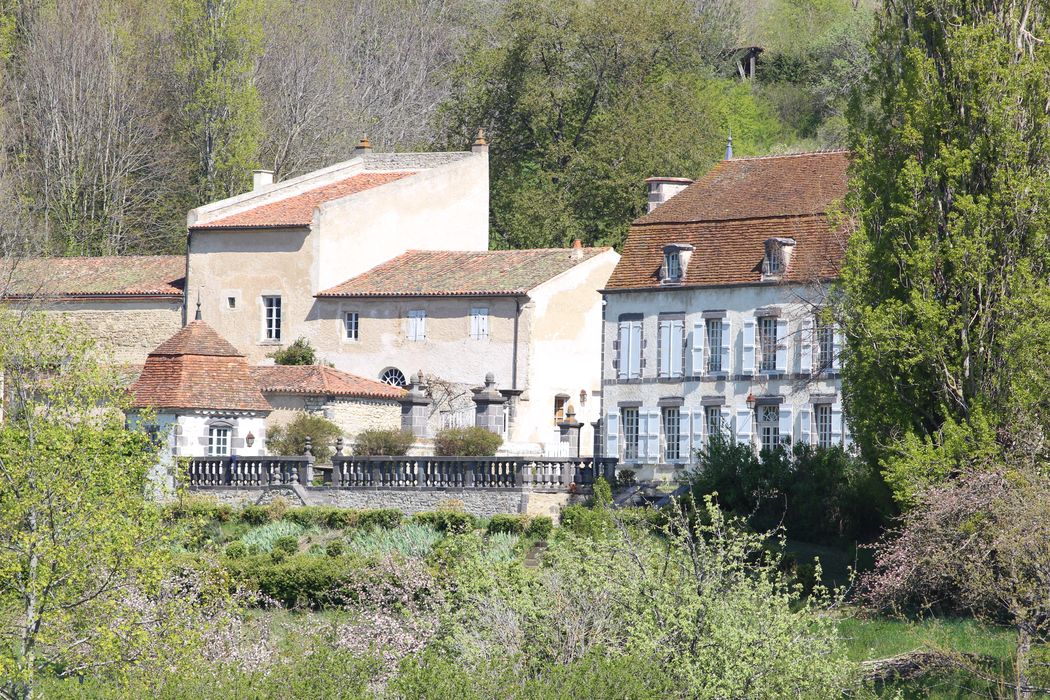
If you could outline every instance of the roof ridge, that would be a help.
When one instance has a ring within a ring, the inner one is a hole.
[[[825,218],[829,215],[826,211],[792,214],[734,217],[730,218],[677,220],[649,221],[641,221],[632,223],[631,227],[677,226],[696,224],[733,222],[742,221],[778,221],[794,219]]]
[[[805,151],[796,153],[780,154],[771,154],[756,156],[746,156],[734,157],[730,159],[724,159],[719,163],[725,163],[737,161],[791,158],[824,155],[848,154],[852,151],[848,149],[823,149],[812,151]]]

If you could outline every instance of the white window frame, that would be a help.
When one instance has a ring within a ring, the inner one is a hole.
[[[282,338],[283,306],[283,301],[281,295],[262,295],[263,315],[263,337],[265,341],[272,342],[280,342]]]
[[[682,440],[681,423],[681,409],[677,406],[664,406],[661,410],[661,425],[664,445],[662,453],[665,463],[682,462],[681,445]]]
[[[208,440],[207,449],[209,457],[224,457],[231,456],[232,429],[229,425],[212,425],[208,427]]]
[[[617,360],[617,375],[620,380],[641,378],[642,356],[642,320],[638,319],[632,320],[623,320],[618,323],[618,331],[617,335],[618,349],[616,354]]]
[[[681,256],[679,250],[672,250],[665,253],[665,264],[666,278],[669,280],[680,280],[682,276]]]
[[[623,407],[620,412],[623,437],[623,461],[638,461],[640,457],[641,438],[640,425],[640,409],[636,407]]]
[[[426,338],[426,311],[422,309],[408,310],[407,317],[407,323],[406,336],[408,341],[413,342],[423,342]]]
[[[817,371],[822,372],[828,372],[832,370],[835,364],[835,328],[833,324],[825,323],[820,323],[818,319],[815,331],[815,344],[817,352]]]
[[[762,316],[757,319],[757,345],[759,353],[759,371],[766,372],[778,372],[777,361],[777,353],[778,337],[777,332],[778,318],[774,316]]]
[[[470,337],[474,340],[481,340],[488,339],[489,335],[489,307],[485,306],[476,306],[471,308],[470,315]]]
[[[723,364],[723,334],[725,331],[725,324],[722,318],[709,318],[705,320],[706,349],[707,355],[705,368],[708,373],[719,373],[727,371]],[[712,332],[717,329],[716,333]]]
[[[813,408],[815,435],[815,443],[817,447],[824,448],[830,448],[833,444],[832,414],[833,408],[831,403],[824,403],[822,404],[815,404]]]
[[[358,311],[348,311],[344,313],[344,340],[352,342],[357,342],[360,338],[360,316]]]
[[[757,406],[757,420],[759,444],[759,450],[773,449],[780,444],[780,406],[776,404],[766,404]]]
[[[721,434],[724,429],[721,406],[704,406],[704,412],[705,428],[707,432],[707,439],[710,440],[717,434]]]

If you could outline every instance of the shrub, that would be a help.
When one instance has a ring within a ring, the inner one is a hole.
[[[190,495],[178,499],[169,506],[168,514],[175,519],[192,518],[198,518],[215,521],[226,523],[233,517],[233,508],[228,504],[217,502],[214,498],[196,495]]]
[[[593,487],[593,495],[592,499],[594,507],[603,508],[608,508],[612,503],[612,496],[611,485],[604,477],[600,477],[595,480]]]
[[[486,528],[487,533],[492,534],[501,533],[520,534],[524,530],[521,516],[505,514],[496,514],[491,517]]]
[[[247,555],[248,553],[247,547],[240,541],[234,541],[226,547],[225,553],[228,558],[235,559],[241,558]]]
[[[582,536],[594,538],[604,537],[613,531],[613,522],[609,510],[602,508],[589,508],[579,505],[573,505],[562,509],[561,524],[562,528]]]
[[[291,509],[286,513],[285,519],[295,522],[306,527],[325,527],[331,529],[343,529],[357,523],[359,512],[355,510],[335,507],[321,506],[305,506]]]
[[[280,536],[273,542],[273,550],[283,552],[286,554],[294,554],[298,552],[299,546],[298,536]]]
[[[624,488],[633,486],[637,483],[635,471],[628,469],[621,469],[616,474],[616,483],[619,488]]]
[[[477,526],[476,518],[468,513],[451,510],[438,510],[429,512],[418,513],[412,516],[412,521],[427,525],[440,532],[452,534],[460,534],[474,530]]]
[[[547,516],[529,516],[509,514],[498,514],[491,517],[485,530],[490,534],[504,533],[522,535],[544,539],[549,536],[553,528],[553,520]]]
[[[416,439],[411,432],[397,429],[374,429],[363,431],[357,434],[353,446],[353,453],[357,456],[405,456]]]
[[[435,452],[438,456],[493,456],[502,444],[502,438],[498,435],[480,427],[471,427],[469,428],[450,428],[439,431],[434,440]]]
[[[346,553],[346,548],[345,543],[339,540],[333,540],[326,545],[325,552],[329,556],[335,557],[340,556]]]
[[[229,560],[226,565],[234,579],[289,608],[304,607],[315,609],[336,605],[351,604],[355,601],[348,598],[348,585],[364,563],[359,559],[347,556],[323,557],[306,554],[285,555],[277,557],[258,556]]]
[[[271,521],[271,511],[264,506],[254,505],[248,505],[243,508],[239,514],[240,519],[244,522],[251,525],[261,525]]]
[[[373,529],[377,528],[386,529],[392,529],[400,526],[404,518],[403,513],[397,509],[375,509],[371,510],[360,511],[357,515],[357,527],[364,529]]]
[[[553,520],[548,516],[535,516],[528,519],[525,529],[525,535],[544,540],[548,538],[553,530]]]
[[[286,348],[278,350],[268,355],[268,357],[274,359],[276,365],[313,365],[318,364],[316,352],[307,339],[300,337]]]
[[[322,416],[306,413],[300,413],[286,425],[270,429],[267,442],[268,450],[273,454],[292,456],[304,454],[307,438],[311,439],[311,451],[317,463],[328,462],[334,453],[334,441],[342,435],[342,430],[336,425]]]
[[[443,537],[440,533],[428,525],[420,523],[408,523],[394,529],[380,529],[354,532],[348,543],[349,550],[363,556],[377,556],[381,557],[396,553],[406,557],[426,557]]]
[[[260,552],[269,552],[273,550],[278,540],[287,537],[292,537],[296,540],[308,530],[301,525],[288,521],[275,521],[255,528],[242,536],[240,541],[250,550]]]

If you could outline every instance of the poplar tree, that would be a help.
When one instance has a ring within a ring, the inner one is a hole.
[[[856,226],[850,238],[842,280],[844,322],[847,338],[843,385],[854,433],[868,457],[880,461],[899,501],[910,505],[925,486],[943,480],[967,465],[995,454],[1009,438],[1015,416],[1030,415],[1039,431],[1046,426],[1050,330],[1050,252],[1047,239],[1050,210],[1050,55],[1047,2],[1032,0],[886,0],[871,45],[873,64],[865,89],[852,110],[853,180],[849,202]]]
[[[247,189],[251,179],[251,170],[256,167],[262,133],[260,100],[253,78],[255,66],[262,49],[262,30],[257,0],[173,0],[171,5],[173,29],[174,69],[179,100],[177,133],[186,141],[195,161],[192,178],[196,205],[240,193]]]

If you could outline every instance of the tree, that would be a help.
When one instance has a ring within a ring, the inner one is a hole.
[[[40,669],[47,664],[69,675],[114,666],[145,654],[147,634],[158,622],[154,605],[162,587],[169,550],[157,509],[146,500],[148,473],[156,453],[145,431],[126,429],[120,406],[124,396],[119,383],[96,364],[90,342],[81,339],[53,319],[0,313],[0,368],[4,379],[5,413],[0,432],[0,606],[4,610],[0,670],[0,693],[7,698],[33,697]],[[159,620],[179,618],[168,608]]]
[[[877,569],[861,582],[869,603],[880,610],[907,611],[952,608],[967,611],[995,625],[1007,620],[1016,630],[1013,678],[1000,679],[1021,699],[1050,689],[1033,687],[1030,674],[1033,645],[1050,642],[1050,503],[1050,477],[1045,470],[1046,451],[1013,452],[1003,461],[967,471],[948,483],[928,489],[906,515],[900,528],[886,537],[877,550]]]
[[[253,77],[262,42],[258,0],[171,0],[174,59],[174,98],[177,104],[176,135],[184,141],[195,162],[192,171],[193,204],[199,204],[242,193],[251,183],[251,170],[257,166],[259,144],[262,136],[260,101]]]
[[[276,365],[316,365],[318,362],[315,349],[306,338],[300,337],[286,348],[276,351],[267,356],[274,359]]]
[[[492,227],[497,247],[566,246],[576,237],[588,244],[620,244],[630,221],[644,210],[644,178],[655,175],[699,175],[724,153],[727,131],[731,125],[739,152],[746,153],[775,139],[780,128],[768,110],[754,100],[747,86],[714,78],[711,65],[730,42],[730,3],[704,3],[701,8],[676,0],[660,0],[642,5],[618,0],[558,2],[551,0],[511,0],[492,24],[492,31],[476,34],[456,73],[457,89],[445,107],[449,143],[461,143],[481,125],[491,134]]]
[[[319,463],[326,463],[334,453],[334,441],[342,435],[341,427],[321,416],[307,413],[299,413],[288,425],[274,427],[268,431],[267,448],[270,454],[295,456],[304,454],[308,439],[311,444],[311,453]]]
[[[1050,248],[1047,243],[1050,196],[1050,113],[1050,56],[1046,7],[1030,1],[892,0],[884,4],[872,46],[873,65],[861,100],[853,110],[854,181],[848,207],[856,217],[842,276],[842,314],[847,340],[844,362],[844,391],[854,434],[869,460],[881,460],[898,500],[909,504],[924,485],[947,477],[970,459],[995,452],[1003,424],[1013,415],[1030,413],[1046,424],[1047,357],[1050,352]]]

